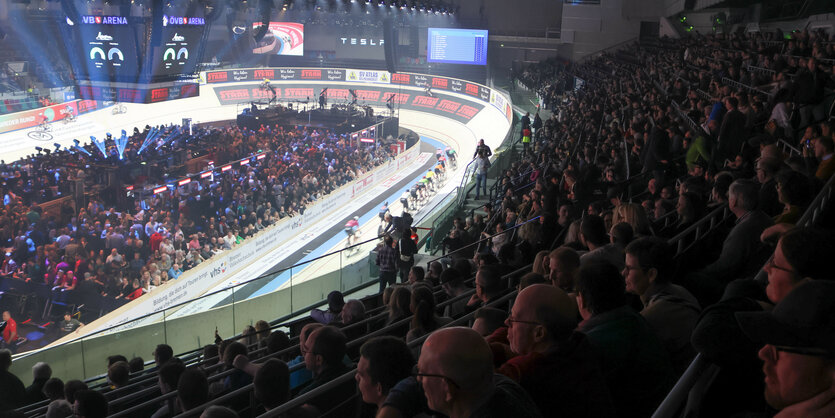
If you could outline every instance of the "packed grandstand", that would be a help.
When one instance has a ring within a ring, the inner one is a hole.
[[[262,124],[258,130],[227,124],[147,126],[101,147],[95,142],[52,150],[39,148],[28,157],[1,163],[0,241],[6,252],[0,269],[3,347],[0,351],[0,413],[10,416],[161,417],[352,417],[389,416],[513,417],[835,416],[835,289],[831,282],[832,177],[835,172],[835,29],[780,33],[749,31],[639,40],[578,60],[552,58],[513,69],[510,97],[535,97],[535,106],[518,103],[502,150],[471,143],[466,154],[433,143],[429,163],[382,205],[372,204],[373,222],[353,215],[344,226],[347,250],[368,244],[368,281],[354,289],[326,288],[316,304],[277,318],[249,312],[244,330],[192,336],[202,344],[173,347],[162,337],[151,353],[109,352],[107,346],[92,349],[98,363],[71,369],[21,332],[24,325],[70,342],[74,333],[220,255],[235,250],[272,225],[304,215],[306,208],[399,158],[396,138],[368,145],[325,127]],[[210,174],[172,187],[187,160],[200,158]],[[131,193],[99,187],[107,173],[119,176]],[[441,200],[455,172],[463,173],[460,187]],[[376,231],[358,238],[364,222]],[[23,82],[0,71],[3,80]]]

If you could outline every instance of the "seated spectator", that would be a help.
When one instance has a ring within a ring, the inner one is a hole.
[[[550,285],[536,284],[521,290],[507,320],[509,349],[516,354],[496,370],[517,382],[530,394],[543,416],[556,411],[571,417],[593,417],[614,416],[614,409],[605,380],[586,336],[573,331],[576,325],[577,310],[573,300],[563,291]]]
[[[73,415],[73,405],[64,399],[58,399],[50,402],[47,408],[45,416],[47,418],[65,418]]]
[[[130,373],[133,374],[137,373],[143,370],[144,370],[144,359],[141,357],[134,357],[128,362]]]
[[[423,268],[419,266],[414,266],[410,268],[408,278],[408,284],[411,285],[415,285],[415,284],[423,281],[425,277],[425,273]]]
[[[415,363],[411,351],[402,339],[389,336],[371,338],[360,347],[360,356],[355,377],[358,389],[362,397],[363,402],[377,406],[378,410],[382,408],[391,388],[400,381],[410,376]]]
[[[159,368],[158,377],[158,384],[161,394],[167,394],[177,389],[178,383],[181,375],[186,369],[184,364],[179,359],[174,358]],[[154,414],[151,418],[159,418],[173,416],[183,411],[178,410],[178,406],[175,398],[169,398]]]
[[[57,378],[50,378],[44,383],[43,390],[43,394],[45,395],[46,399],[52,401],[61,399],[65,399],[64,387],[64,383],[61,379]]]
[[[505,289],[502,284],[502,280],[498,272],[497,266],[483,266],[477,271],[475,281],[476,292],[467,303],[467,310],[473,311],[480,307],[485,306],[499,298]]]
[[[237,356],[247,356],[247,347],[242,343],[235,341],[228,345],[225,349],[223,355],[224,370],[234,370],[231,374],[226,377],[223,382],[223,392],[230,392],[241,388],[251,383],[253,377],[236,368],[234,368],[233,361]]]
[[[75,400],[73,408],[74,416],[81,418],[104,418],[108,416],[108,401],[102,393],[92,390],[81,390],[75,394]]]
[[[482,307],[475,311],[472,328],[485,338],[491,335],[498,329],[502,327],[507,316],[506,312],[499,309],[487,307]]]
[[[168,361],[173,358],[173,348],[166,344],[158,344],[153,353],[155,362],[157,367],[161,367]]]
[[[691,334],[697,323],[701,309],[695,297],[683,287],[670,283],[674,272],[674,249],[665,241],[659,238],[645,237],[632,242],[626,249],[626,260],[623,272],[626,292],[639,296],[643,306],[640,313],[649,324],[668,353],[677,374],[683,373],[696,353],[690,342]]]
[[[108,382],[110,385],[110,389],[117,389],[124,386],[128,383],[130,375],[130,369],[128,363],[123,361],[118,361],[108,368],[107,376]]]
[[[758,186],[750,180],[738,180],[731,184],[729,192],[729,208],[738,220],[724,241],[719,258],[696,273],[693,277],[692,290],[698,290],[697,297],[709,301],[714,301],[718,299],[727,283],[734,279],[743,277],[757,271],[767,259],[769,251],[760,241],[760,234],[774,222],[763,212],[756,209]]]
[[[795,288],[769,312],[740,312],[735,315],[741,328],[751,340],[765,345],[759,352],[759,357],[764,363],[763,370],[765,374],[765,399],[769,406],[781,412],[785,416],[822,417],[835,415],[835,316],[835,283],[827,281],[812,281]]]
[[[201,405],[209,400],[209,384],[206,376],[200,369],[186,369],[180,376],[177,387],[177,399],[180,411],[187,411]]]
[[[290,347],[291,343],[289,338],[286,333],[281,330],[276,330],[273,332],[271,332],[266,342],[266,354],[268,355],[278,353]],[[283,361],[287,356],[285,355],[280,357]]]
[[[454,327],[439,330],[429,336],[422,348],[418,364],[417,378],[424,391],[429,408],[452,418],[458,418],[474,416],[485,417],[539,417],[540,414],[530,397],[521,387],[508,378],[493,373],[492,357],[490,347],[478,333],[468,328]],[[383,411],[389,407],[398,409],[386,400]]]
[[[12,361],[12,355],[9,350],[3,349],[0,352],[0,412],[4,412],[9,411],[23,405],[25,398],[25,388],[22,382],[13,374],[8,371]]]
[[[405,286],[397,286],[394,290],[387,306],[388,317],[385,323],[386,326],[393,324],[402,320],[411,315],[410,307],[411,297],[411,290]]]
[[[349,341],[362,336],[367,332],[367,327],[360,326],[356,326],[346,329],[350,325],[357,323],[365,319],[366,316],[364,304],[359,300],[355,299],[350,299],[345,304],[340,315],[341,319],[342,320],[331,324],[342,329]]]
[[[805,146],[803,152],[805,158],[807,162],[807,166],[810,167],[810,173],[814,173],[815,178],[823,184],[835,173],[835,160],[832,158],[835,153],[835,144],[831,137],[819,137],[811,142],[812,148]]]
[[[301,387],[298,394],[301,395],[307,393],[348,372],[349,368],[342,362],[346,352],[346,337],[339,329],[332,326],[325,326],[313,331],[306,340],[303,352],[306,368],[312,372],[313,378],[309,383]],[[348,381],[343,384],[310,400],[306,405],[314,407],[321,413],[329,412],[354,394],[356,389],[353,382]]]
[[[64,397],[70,404],[74,404],[75,400],[75,394],[80,391],[88,389],[87,384],[79,380],[68,380],[64,385]]]
[[[440,284],[449,299],[457,298],[473,290],[464,284],[464,279],[460,272],[455,267],[451,267],[440,273]],[[461,297],[456,301],[446,304],[443,313],[445,317],[456,318],[460,316],[466,312],[468,300],[466,297]]]
[[[46,362],[37,362],[32,368],[33,380],[32,384],[25,389],[26,395],[25,404],[32,404],[47,399],[43,391],[44,384],[49,380],[52,374],[52,369]]]
[[[299,339],[300,355],[288,362],[288,367],[292,367],[305,361],[305,352],[306,342],[312,332],[319,328],[321,328],[323,325],[319,323],[309,323],[304,326],[299,334]],[[311,381],[313,377],[312,372],[306,368],[302,368],[291,373],[290,378],[290,388],[294,390]]]
[[[672,386],[674,379],[669,358],[648,323],[640,315],[624,304],[625,285],[623,278],[614,266],[608,263],[593,263],[580,268],[577,281],[577,302],[582,320],[577,329],[586,334],[598,357],[619,417],[643,417],[651,415]]]
[[[758,196],[758,208],[770,216],[776,216],[780,211],[780,206],[776,186],[776,177],[781,167],[781,161],[776,158],[770,157],[763,157],[758,160],[756,164],[756,179],[760,186]]]
[[[260,320],[255,323],[256,338],[258,342],[258,348],[266,347],[268,339],[271,334],[271,330],[270,325],[267,321]]]
[[[328,310],[324,311],[319,309],[313,309],[311,312],[311,317],[318,322],[324,325],[326,325],[332,322],[339,321],[339,316],[345,304],[342,293],[338,291],[333,291],[328,294],[327,300],[328,302]]]
[[[800,218],[813,197],[812,185],[806,176],[798,172],[791,170],[787,170],[776,175],[776,184],[779,202],[783,205],[783,211],[774,217],[774,224],[785,223],[794,225]]]
[[[289,370],[287,364],[277,359],[272,358],[261,364],[254,375],[253,386],[253,393],[255,397],[264,407],[268,411],[281,405],[287,401],[290,397],[290,381]]]
[[[587,263],[604,261],[611,263],[620,269],[623,267],[623,250],[618,246],[611,244],[603,218],[593,215],[588,215],[582,221],[581,226],[580,239],[581,243],[587,247],[589,251],[580,256],[581,266]]]
[[[537,273],[545,277],[549,277],[549,271],[548,267],[549,257],[549,251],[543,250],[538,252],[535,256],[532,269],[532,272]]]
[[[411,294],[410,309],[414,314],[412,318],[410,329],[406,336],[406,341],[409,342],[433,331],[451,322],[452,318],[443,317],[439,317],[435,314],[436,306],[433,291],[427,286],[423,285],[413,286]]]
[[[550,273],[549,277],[552,284],[568,293],[574,292],[577,272],[580,266],[581,260],[577,252],[571,248],[563,246],[552,251],[549,255],[549,267]]]

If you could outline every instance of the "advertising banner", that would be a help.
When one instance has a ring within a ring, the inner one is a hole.
[[[403,109],[422,111],[450,118],[463,123],[469,122],[477,113],[483,109],[484,105],[442,93],[433,93],[433,97],[427,96],[423,92],[407,91],[398,91],[393,87],[358,87],[348,84],[328,84],[327,98],[331,101],[348,100],[352,98],[351,89],[357,96],[358,105],[385,106],[389,101]],[[222,105],[245,103],[270,97],[257,85],[250,84],[215,87],[214,91]],[[314,100],[321,92],[324,86],[312,86],[301,84],[280,84],[275,86],[276,94],[279,100]]]
[[[74,101],[41,108],[10,114],[0,115],[0,133],[3,133],[20,129],[29,128],[36,126],[46,120],[47,123],[64,119],[70,113],[70,109],[75,115],[79,115],[78,101]],[[85,106],[85,112],[90,110]]]
[[[199,95],[199,85],[195,83],[177,85],[164,87],[150,88],[129,88],[102,86],[79,85],[79,95],[83,100],[106,101],[129,103],[155,103],[165,101],[191,97],[195,97]]]
[[[390,73],[386,71],[364,70],[353,70],[349,69],[346,73],[346,81],[353,82],[362,82],[383,83],[388,84],[391,78]]]

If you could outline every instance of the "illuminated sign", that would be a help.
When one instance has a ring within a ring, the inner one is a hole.
[[[187,184],[191,182],[191,180],[192,179],[188,178],[186,179],[185,179],[178,181],[178,186],[182,186]]]
[[[98,16],[83,15],[81,18],[81,24],[107,25],[127,25],[128,21],[126,17],[120,16]]]
[[[380,46],[384,45],[384,39],[366,38],[354,38],[340,37],[339,39],[342,45],[368,46]]]
[[[231,163],[230,165],[227,165],[221,168],[221,171],[224,172],[230,170],[232,167]]]
[[[201,179],[204,179],[212,176],[213,172],[212,171],[209,171],[202,173],[200,176]]]
[[[158,194],[163,192],[167,190],[167,186],[161,186],[154,189],[153,190],[153,194]]]
[[[200,17],[169,16],[163,14],[163,26],[174,25],[205,25],[205,19]]]

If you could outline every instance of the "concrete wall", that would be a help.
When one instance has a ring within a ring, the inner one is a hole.
[[[545,29],[559,30],[561,21],[563,5],[561,0],[484,0],[480,1],[464,0],[453,0],[452,3],[459,7],[458,18],[465,22],[480,23],[492,32],[499,33],[508,33],[524,31],[541,31],[544,35]]]
[[[576,60],[585,56],[630,40],[638,37],[641,21],[657,21],[661,11],[659,2],[654,1],[647,5],[640,5],[641,0],[602,0],[599,5],[565,4],[563,10],[561,28],[564,42],[573,44],[572,58]]]

